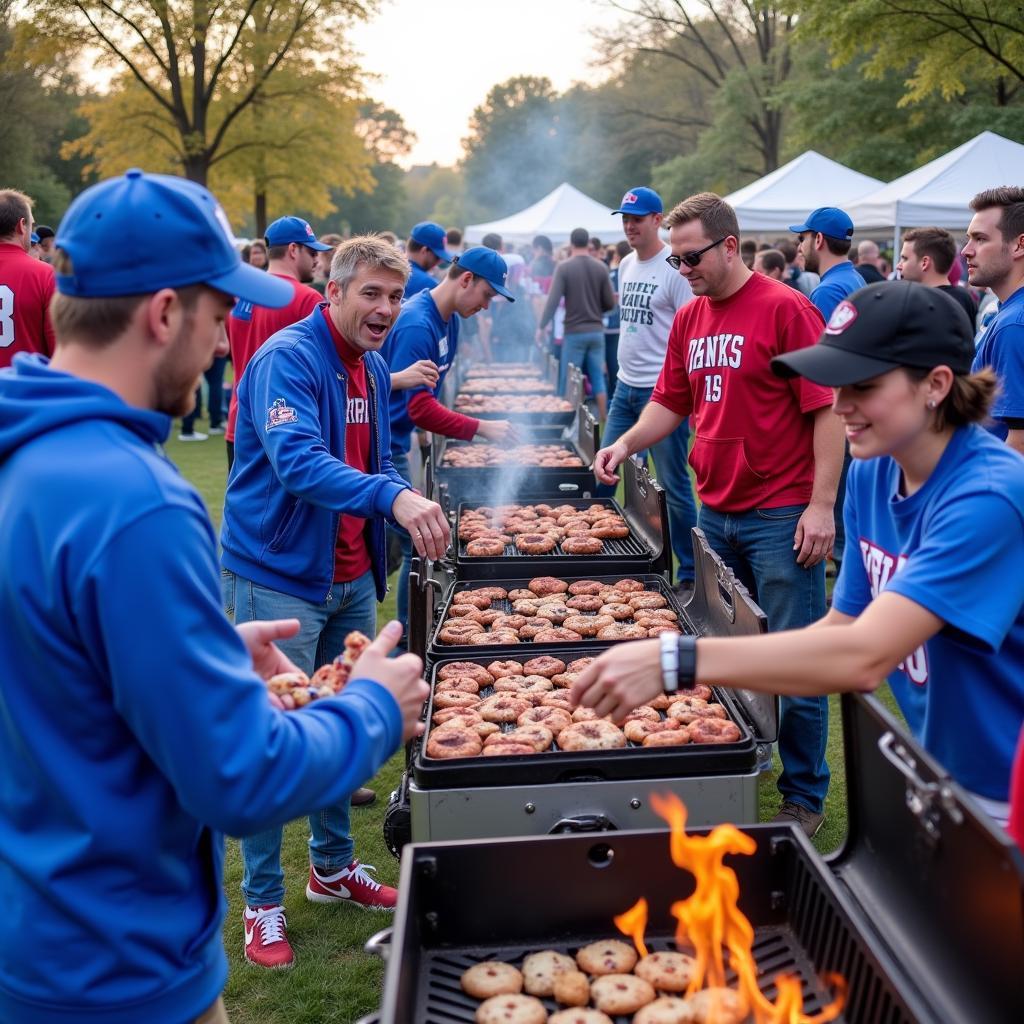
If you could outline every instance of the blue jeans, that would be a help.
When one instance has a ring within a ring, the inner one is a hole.
[[[227,356],[215,357],[211,365],[203,374],[209,388],[207,401],[210,427],[221,427],[226,417],[223,382],[227,360]],[[196,392],[196,402],[194,411],[182,419],[182,433],[190,434],[194,432],[194,425],[202,410],[202,387]]]
[[[307,674],[343,651],[345,637],[355,629],[373,637],[376,631],[376,591],[372,570],[351,582],[334,584],[326,602],[314,603],[263,587],[225,570],[222,574],[223,603],[227,614],[236,624],[255,620],[298,618],[302,626],[294,638],[278,641],[278,648]],[[284,875],[281,865],[282,829],[278,827],[241,839],[241,848],[244,865],[241,890],[249,907],[282,904],[284,896]],[[321,873],[330,874],[348,866],[354,858],[354,845],[350,836],[349,805],[347,801],[309,816],[311,862]]]
[[[721,513],[702,506],[698,521],[710,545],[749,590],[767,616],[769,631],[780,631],[805,627],[826,614],[824,561],[807,570],[797,564],[793,544],[795,528],[805,505],[751,510],[743,513]],[[778,745],[783,768],[777,787],[784,798],[818,813],[822,811],[830,777],[826,756],[828,732],[828,698],[782,697]]]
[[[571,363],[584,372],[590,381],[592,392],[595,397],[607,392],[605,373],[605,345],[603,332],[597,332],[565,334],[561,348],[558,390],[559,395],[564,392],[568,365]]]
[[[687,466],[689,427],[685,420],[677,429],[653,446],[651,450],[654,460],[658,481],[665,490],[667,499],[671,544],[677,560],[677,580],[681,582],[694,580],[694,565],[691,530],[696,524],[697,516],[691,481]],[[610,445],[635,424],[649,401],[654,388],[640,388],[630,386],[619,380],[610,404],[602,442],[603,447]],[[615,494],[615,486],[599,485],[598,496],[611,497]]]
[[[397,584],[396,597],[396,613],[403,628],[403,648],[408,646],[409,595],[409,579],[413,549],[411,538],[406,530],[392,528],[389,523],[387,529],[392,530],[398,538],[403,556]],[[396,470],[405,481],[412,484],[408,452],[402,452],[392,449],[391,454],[393,464]]]

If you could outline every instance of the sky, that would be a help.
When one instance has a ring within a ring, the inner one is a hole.
[[[595,52],[589,28],[615,20],[615,12],[596,0],[442,0],[383,0],[382,10],[370,23],[358,25],[349,36],[365,70],[381,77],[367,87],[371,97],[398,111],[419,140],[403,164],[456,163],[473,109],[482,103],[491,87],[515,75],[547,76],[559,92],[579,81],[593,82],[602,78],[600,70],[588,66]]]

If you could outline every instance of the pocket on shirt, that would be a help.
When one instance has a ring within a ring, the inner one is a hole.
[[[269,546],[270,552],[278,552],[287,544],[299,518],[301,504],[300,500],[294,500],[282,519]]]
[[[711,438],[697,434],[688,460],[695,473],[697,489],[700,500],[713,508],[756,508],[767,489],[770,474],[760,472],[748,461],[744,438]]]

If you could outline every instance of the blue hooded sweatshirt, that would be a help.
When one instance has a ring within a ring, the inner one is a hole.
[[[221,537],[224,568],[264,587],[317,603],[327,600],[334,579],[335,549],[341,513],[368,519],[366,538],[379,600],[383,600],[387,590],[385,522],[399,493],[410,486],[397,472],[392,464],[388,407],[391,375],[381,354],[367,351],[363,357],[367,377],[371,438],[370,471],[365,474],[345,464],[347,376],[321,306],[304,319],[278,332],[255,353],[237,386],[239,411],[233,464],[228,483]]]
[[[172,421],[166,416],[130,406],[100,385],[49,369],[44,357],[20,355],[0,376],[0,680],[0,886],[6,919],[0,933],[0,1019],[7,1024],[177,1024],[195,1018],[216,1000],[228,971],[221,938],[223,834],[248,835],[342,800],[373,773],[401,741],[401,714],[389,692],[372,680],[354,679],[342,694],[287,715],[272,708],[241,639],[222,613],[214,533],[201,499],[160,451]]]

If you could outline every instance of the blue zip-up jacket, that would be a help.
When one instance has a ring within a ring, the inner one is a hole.
[[[336,350],[322,305],[305,318],[277,333],[255,353],[239,383],[234,462],[228,482],[221,539],[223,567],[262,586],[317,603],[325,601],[333,584],[336,540],[341,513],[368,519],[367,541],[379,600],[387,593],[385,524],[398,493],[410,486],[397,473],[391,461],[389,415],[390,373],[380,353],[365,353],[371,430],[370,473],[361,473],[344,462],[347,395],[347,374]]]
[[[183,1024],[215,1002],[228,970],[221,937],[223,836],[253,834],[346,798],[394,752],[401,739],[401,713],[386,689],[369,680],[352,681],[340,697],[325,699],[287,715],[272,708],[246,649],[222,610],[214,531],[200,497],[159,449],[172,424],[167,416],[129,406],[105,387],[49,369],[43,357],[21,355],[0,376],[0,757],[0,887],[5,918],[0,934],[0,1022],[14,1024]]]

